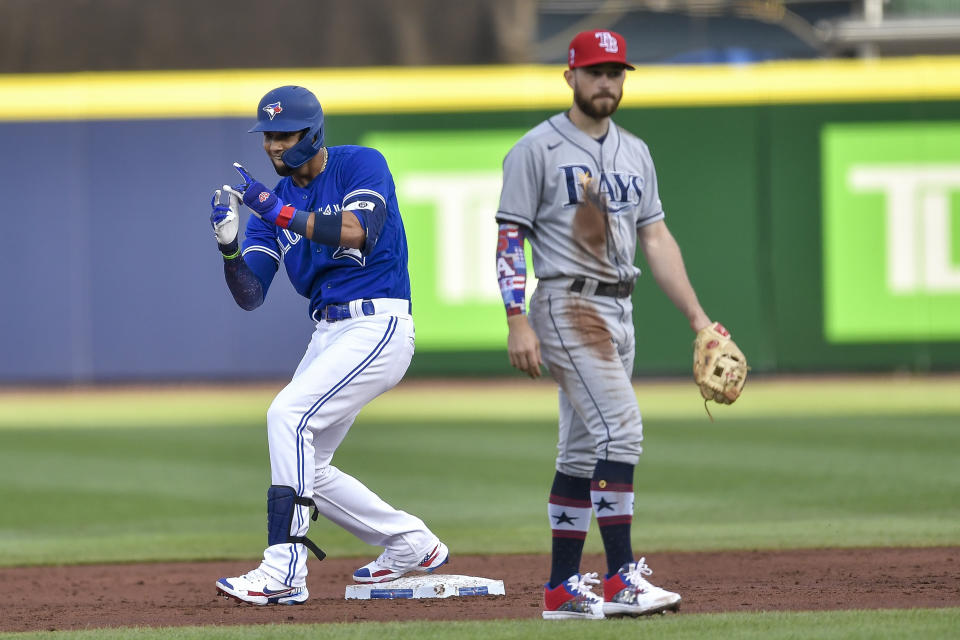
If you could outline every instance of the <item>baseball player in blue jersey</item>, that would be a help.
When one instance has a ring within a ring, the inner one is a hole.
[[[248,311],[260,306],[281,263],[295,290],[308,300],[308,313],[317,326],[290,383],[276,396],[266,414],[272,483],[267,492],[268,543],[259,567],[241,576],[222,578],[216,582],[217,594],[253,604],[301,604],[309,598],[306,584],[308,548],[322,560],[324,553],[306,537],[311,517],[322,515],[367,543],[384,548],[379,557],[353,573],[356,583],[390,582],[412,571],[431,572],[448,561],[448,549],[419,518],[392,507],[357,480],[329,463],[363,405],[400,382],[415,351],[406,241],[391,174],[383,156],[377,150],[358,146],[325,147],[323,112],[315,95],[303,87],[283,86],[266,93],[257,107],[257,122],[250,132],[262,132],[264,149],[282,180],[271,190],[235,163],[241,183],[214,191],[211,220],[223,259],[226,282],[238,305]],[[238,210],[241,201],[252,210],[241,247],[238,236]]]

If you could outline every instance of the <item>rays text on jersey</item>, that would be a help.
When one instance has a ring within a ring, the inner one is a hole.
[[[623,206],[611,206],[610,211],[615,212],[621,210],[627,205],[636,205],[640,203],[643,191],[643,177],[637,174],[617,171],[600,172],[599,180],[596,181],[598,192],[611,205],[618,203]],[[565,206],[574,206],[583,201],[584,178],[593,178],[592,173],[589,166],[580,164],[560,165],[558,169],[563,175],[567,193],[567,201]]]

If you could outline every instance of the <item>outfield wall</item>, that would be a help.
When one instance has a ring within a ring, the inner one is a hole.
[[[0,175],[5,186],[3,267],[10,285],[0,338],[0,382],[75,381],[288,376],[306,345],[311,326],[304,302],[278,276],[265,306],[250,314],[236,308],[225,288],[208,220],[210,192],[233,177],[230,163],[239,159],[261,179],[273,180],[258,138],[247,133],[259,95],[277,84],[298,83],[315,89],[326,109],[328,144],[367,144],[383,150],[393,171],[408,234],[418,347],[411,374],[506,373],[505,326],[492,263],[502,155],[525,130],[567,105],[570,96],[557,67],[474,67],[465,68],[119,73],[0,77]],[[655,160],[668,223],[682,246],[690,276],[708,313],[729,325],[757,371],[956,369],[960,357],[960,58],[769,64],[740,67],[643,67],[629,76],[618,123],[647,140]],[[684,320],[645,273],[634,297],[638,341],[637,374],[688,372],[691,335]]]

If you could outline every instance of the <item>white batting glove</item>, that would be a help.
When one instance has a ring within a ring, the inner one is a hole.
[[[236,243],[239,227],[239,219],[238,214],[240,203],[240,199],[234,190],[226,184],[220,189],[215,190],[211,203],[212,211],[210,219],[218,243],[222,248]]]

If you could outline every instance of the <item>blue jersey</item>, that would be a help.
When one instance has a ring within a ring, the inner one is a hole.
[[[304,188],[299,188],[289,176],[281,179],[274,189],[281,202],[308,212],[340,211],[344,204],[360,195],[382,200],[386,209],[386,217],[376,245],[366,257],[359,249],[321,245],[252,215],[248,218],[243,246],[243,257],[264,284],[264,294],[281,261],[295,290],[310,301],[309,314],[330,304],[338,304],[364,298],[394,298],[410,300],[406,239],[397,201],[394,182],[384,157],[374,149],[358,146],[329,146],[326,168]]]

